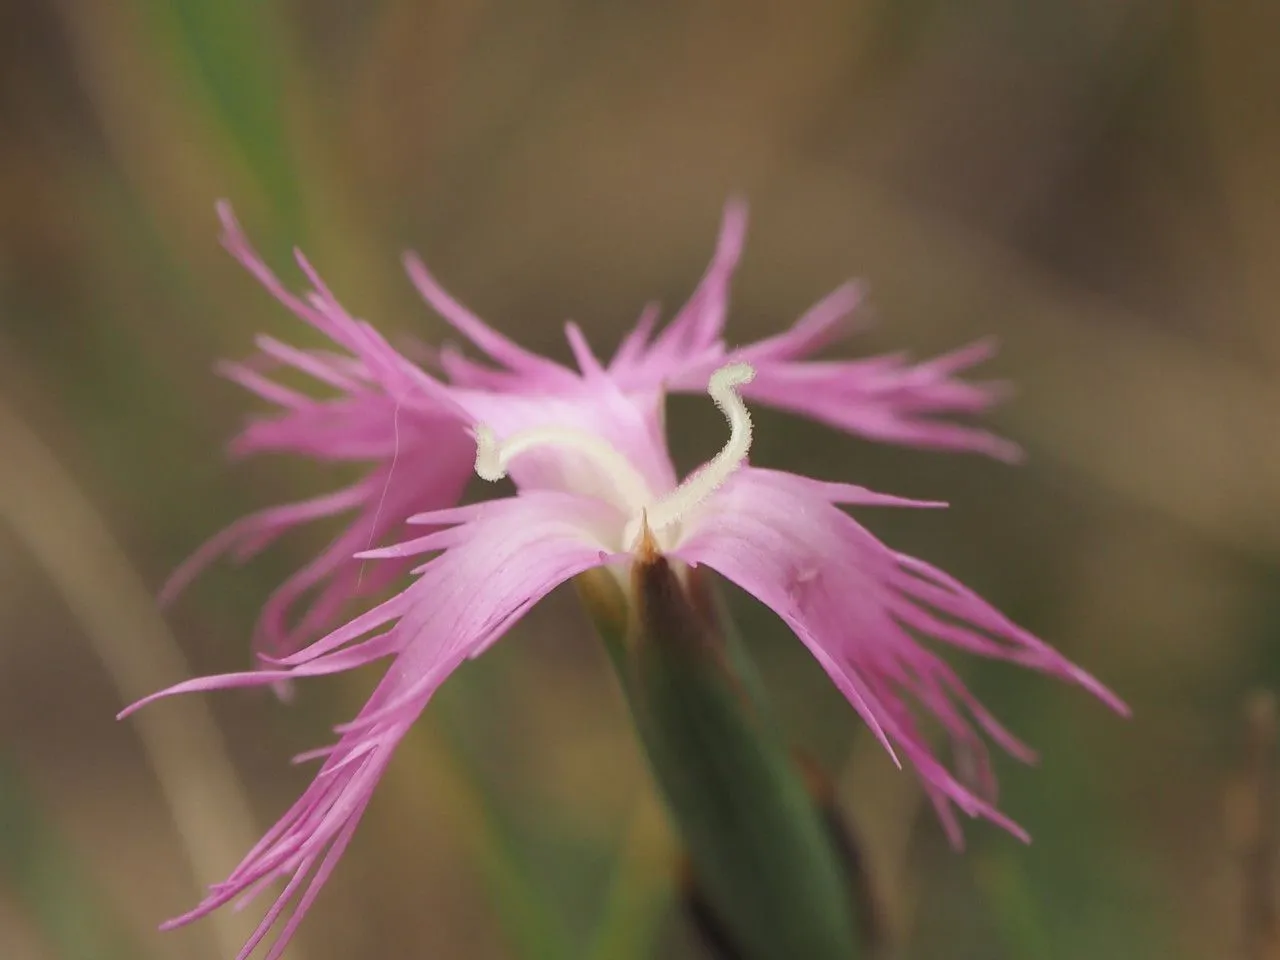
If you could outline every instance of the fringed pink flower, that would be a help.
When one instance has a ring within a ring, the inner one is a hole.
[[[412,573],[400,593],[313,640],[270,621],[266,636],[288,641],[257,670],[187,681],[129,708],[177,693],[278,683],[389,661],[384,678],[356,720],[337,728],[338,741],[313,755],[323,761],[312,785],[222,884],[177,925],[281,880],[286,883],[241,956],[281,925],[269,958],[278,957],[346,846],[394,749],[440,685],[462,661],[485,651],[551,589],[596,566],[614,570],[625,587],[632,557],[658,551],[681,565],[710,567],[769,607],[792,629],[894,758],[914,767],[954,842],[960,839],[957,811],[1026,835],[999,811],[985,743],[989,739],[1023,760],[1031,753],[986,712],[936,650],[944,647],[1017,664],[1081,686],[1119,712],[1127,708],[1105,687],[947,574],[882,544],[842,508],[937,506],[747,465],[754,430],[744,399],[754,396],[862,432],[899,440],[1003,452],[984,434],[934,423],[923,413],[979,409],[990,395],[950,379],[968,356],[911,367],[887,360],[813,365],[797,358],[823,342],[852,300],[828,300],[788,333],[733,353],[719,343],[727,280],[741,240],[741,213],[731,207],[716,259],[691,301],[657,338],[646,328],[628,338],[607,368],[596,358],[576,326],[567,330],[580,373],[530,353],[493,331],[452,300],[412,261],[409,270],[427,299],[497,365],[485,368],[448,352],[440,358],[450,384],[431,377],[392,350],[368,325],[347,315],[304,263],[314,291],[295,299],[265,269],[227,217],[229,246],[277,297],[341,348],[341,355],[303,352],[264,340],[264,354],[324,381],[337,395],[322,401],[284,390],[250,366],[232,368],[232,375],[282,409],[243,433],[240,446],[372,462],[367,479],[337,495],[252,517],[211,547],[251,552],[294,523],[348,509],[360,519],[273,601],[286,609],[309,585],[324,583],[302,624],[331,626],[353,586],[348,571],[366,561],[380,586]],[[729,438],[712,459],[680,482],[670,461],[656,398],[663,388],[691,389],[697,377],[727,419]],[[515,495],[465,506],[452,506],[471,468],[485,480],[513,479]],[[939,756],[917,724],[920,713],[936,719],[973,775],[959,776]],[[864,398],[860,415],[816,393]]]

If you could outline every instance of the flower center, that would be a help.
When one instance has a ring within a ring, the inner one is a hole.
[[[491,428],[481,422],[474,429],[477,446],[475,471],[481,478],[495,483],[506,476],[510,462],[522,455],[538,448],[556,448],[572,451],[590,460],[613,484],[631,518],[623,533],[623,543],[628,550],[635,546],[646,529],[656,534],[675,527],[681,519],[702,503],[746,460],[752,441],[751,417],[736,389],[752,380],[756,371],[747,363],[732,363],[713,372],[707,391],[728,422],[731,436],[718,454],[663,497],[654,498],[643,476],[624,455],[601,436],[573,428],[551,426],[530,428],[498,441]]]

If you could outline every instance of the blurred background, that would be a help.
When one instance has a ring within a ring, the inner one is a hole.
[[[976,691],[1043,755],[1038,768],[1001,764],[1004,808],[1035,835],[1029,847],[984,824],[969,825],[967,852],[953,854],[910,776],[897,773],[796,641],[748,601],[733,597],[791,734],[834,774],[905,959],[1275,957],[1269,865],[1273,733],[1255,692],[1280,682],[1280,326],[1273,315],[1280,289],[1280,6],[1195,0],[699,3],[269,0],[10,0],[0,5],[0,956],[6,958],[230,958],[260,913],[258,906],[161,935],[155,924],[192,906],[296,796],[309,774],[287,762],[355,712],[373,677],[313,683],[287,708],[265,694],[231,693],[164,703],[123,724],[112,720],[120,706],[175,679],[245,666],[251,622],[268,591],[327,538],[323,529],[295,536],[245,568],[221,563],[163,617],[151,601],[169,571],[206,537],[250,509],[337,486],[345,476],[289,461],[228,464],[221,446],[257,402],[211,372],[216,359],[248,354],[254,332],[313,342],[218,246],[213,201],[229,197],[251,235],[287,276],[289,246],[302,245],[346,305],[392,335],[445,336],[399,271],[399,252],[416,248],[452,292],[504,331],[561,359],[567,317],[607,352],[649,298],[677,307],[707,263],[725,198],[748,197],[753,221],[728,326],[739,342],[773,332],[851,275],[869,283],[876,324],[840,350],[933,353],[994,333],[1003,351],[983,372],[1018,386],[994,423],[1028,450],[1026,465],[873,446],[760,411],[755,461],[953,503],[945,514],[866,514],[877,534],[954,572],[1114,687],[1135,709],[1124,723],[1077,691],[991,664],[962,664]],[[536,609],[503,645],[453,678],[406,743],[289,957],[699,957],[672,904],[675,848],[649,784],[613,676],[570,591]],[[723,433],[711,405],[691,399],[674,442],[686,466],[706,458]]]

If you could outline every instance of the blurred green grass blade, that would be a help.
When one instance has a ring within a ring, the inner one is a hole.
[[[620,862],[607,894],[600,923],[583,955],[588,960],[648,960],[658,955],[659,940],[670,899],[670,888],[659,888],[638,873],[630,864]]]
[[[543,887],[530,864],[516,824],[508,814],[499,796],[472,759],[471,751],[459,732],[467,727],[457,715],[460,711],[454,700],[465,691],[460,689],[439,699],[435,708],[442,717],[438,724],[457,784],[463,792],[478,835],[473,851],[492,897],[502,930],[515,956],[523,960],[563,960],[574,953],[564,922],[542,893]]]
[[[301,204],[283,111],[280,63],[286,51],[272,44],[276,37],[271,4],[255,0],[140,0],[160,53],[170,58],[193,89],[205,98],[204,104],[190,103],[194,109],[205,108],[215,129],[221,130],[271,201],[279,232],[296,239],[301,237]]]
[[[1015,854],[1003,854],[988,855],[975,859],[975,869],[978,883],[991,911],[1006,956],[1029,960],[1053,960],[1052,942],[1037,903],[1030,889],[1027,878]]]
[[[57,956],[70,960],[137,960],[145,956],[137,944],[129,941],[120,923],[114,920],[99,894],[79,870],[73,856],[54,827],[40,812],[38,801],[26,789],[15,766],[6,757],[0,756],[0,876],[16,891],[24,909],[29,912],[37,928],[52,945]]]
[[[1168,912],[1178,896],[1168,873],[1132,853],[1131,827],[1117,818],[1116,785],[1096,772],[1133,761],[1127,752],[1136,745],[1123,736],[1110,741],[1109,717],[1075,710],[1075,706],[1042,696],[1036,684],[1002,683],[993,663],[973,667],[975,695],[1050,760],[1032,773],[1012,773],[1002,779],[1001,804],[1032,830],[1034,843],[1015,852],[991,852],[1013,862],[996,861],[995,878],[977,875],[998,930],[1011,943],[1009,957],[1023,957],[1021,942],[1047,941],[1050,952],[1026,956],[1086,956],[1094,960],[1128,960],[1133,957],[1183,958],[1199,955]],[[1015,620],[1034,622],[1040,618],[1035,612],[1014,611]],[[1006,838],[991,838],[991,843],[1009,844]]]
[[[500,836],[500,830],[494,830],[482,848],[481,867],[506,939],[516,956],[525,960],[559,960],[572,954],[560,924],[538,894],[534,878],[515,856],[513,845]]]
[[[515,955],[523,960],[560,960],[573,954],[562,923],[541,894],[537,878],[522,857],[511,829],[493,803],[483,797],[479,814],[485,824],[484,842],[481,846],[481,867],[489,888],[505,935]]]
[[[617,854],[600,911],[600,917],[582,955],[587,960],[646,960],[658,956],[659,940],[672,896],[670,852],[667,844],[658,842],[650,823],[661,814],[647,802],[643,802],[634,817],[625,842]]]

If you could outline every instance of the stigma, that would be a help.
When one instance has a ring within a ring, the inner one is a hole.
[[[719,452],[669,492],[656,497],[636,466],[604,437],[577,428],[546,426],[519,431],[500,440],[486,423],[477,424],[474,430],[477,445],[475,472],[484,480],[495,482],[507,476],[510,463],[527,452],[540,449],[562,449],[586,458],[610,482],[620,506],[630,517],[621,535],[622,546],[629,551],[644,550],[652,553],[656,545],[671,541],[680,523],[702,504],[747,460],[753,437],[752,420],[738,390],[754,378],[754,367],[738,361],[717,369],[709,378],[708,393],[727,420],[730,436]]]

